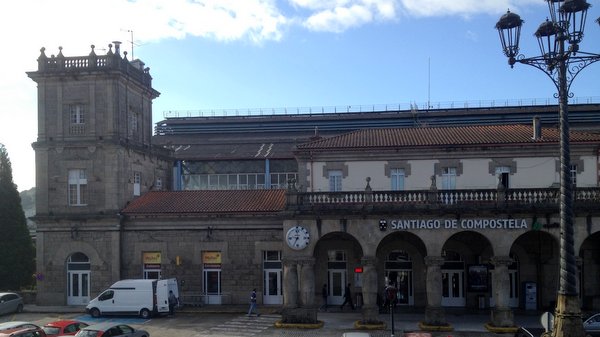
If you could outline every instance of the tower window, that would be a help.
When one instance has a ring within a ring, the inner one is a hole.
[[[68,193],[69,205],[74,206],[83,206],[87,205],[87,180],[86,171],[83,169],[71,169],[68,173]]]
[[[84,105],[80,104],[74,104],[69,106],[70,122],[70,135],[77,135],[85,133],[85,112]]]

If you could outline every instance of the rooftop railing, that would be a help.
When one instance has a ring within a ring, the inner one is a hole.
[[[420,103],[405,103],[383,104],[359,105],[327,106],[290,107],[270,108],[221,109],[181,110],[172,110],[163,112],[164,118],[212,117],[263,116],[267,116],[284,115],[288,116],[299,115],[311,115],[343,113],[393,112],[398,112],[402,111],[413,112],[436,110],[457,109],[473,109],[488,108],[511,107],[522,107],[558,105],[556,98],[525,98],[523,99],[508,99],[486,100],[432,102]],[[592,96],[590,97],[575,97],[570,99],[570,104],[595,104],[600,103],[600,96]]]

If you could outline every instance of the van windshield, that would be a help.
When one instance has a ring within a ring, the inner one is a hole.
[[[108,300],[113,298],[114,294],[114,291],[112,290],[107,290],[98,297],[99,300],[102,301]]]

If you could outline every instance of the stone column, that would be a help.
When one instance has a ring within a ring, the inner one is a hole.
[[[306,307],[313,307],[315,300],[315,273],[314,269],[315,261],[311,256],[300,261],[300,268],[301,266],[300,275],[300,302],[301,306]]]
[[[285,259],[283,261],[283,288],[284,308],[296,308],[298,305],[298,282],[297,261],[293,260]]]
[[[363,267],[362,284],[362,293],[363,305],[362,307],[363,323],[379,323],[379,309],[377,305],[378,287],[376,265],[377,259],[373,256],[363,256],[361,262]]]
[[[427,325],[442,326],[449,325],[446,321],[444,309],[441,304],[442,298],[442,280],[441,267],[444,262],[444,258],[440,256],[427,256],[423,259],[427,268],[426,279],[427,301],[427,307],[426,307],[424,323]]]
[[[494,266],[494,275],[492,287],[493,287],[493,295],[495,306],[491,313],[491,322],[493,326],[500,327],[510,327],[514,326],[514,318],[513,313],[509,306],[510,290],[508,267],[513,261],[509,256],[493,256],[490,261]]]

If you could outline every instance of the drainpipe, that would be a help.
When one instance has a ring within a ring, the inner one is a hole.
[[[124,263],[123,258],[124,254],[123,249],[124,236],[123,225],[125,218],[125,217],[121,212],[117,213],[118,219],[118,223],[117,228],[119,232],[119,271],[118,280],[122,279],[122,275],[124,275]]]
[[[312,152],[310,152],[310,192],[314,192],[314,163],[313,159]]]

